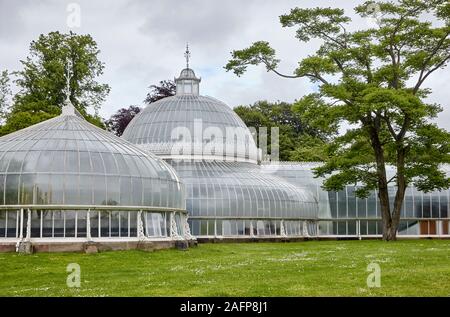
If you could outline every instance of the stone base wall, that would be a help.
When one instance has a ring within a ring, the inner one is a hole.
[[[20,253],[60,252],[79,252],[94,253],[108,251],[139,250],[152,252],[156,250],[176,248],[181,250],[185,250],[196,245],[196,241],[185,241],[163,240],[157,241],[93,241],[89,242],[85,241],[60,241],[56,242],[48,241],[41,241],[21,242],[19,249]],[[6,242],[0,242],[0,252],[16,252],[16,247],[17,241],[10,241]]]

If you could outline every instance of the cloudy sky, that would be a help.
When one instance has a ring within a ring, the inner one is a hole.
[[[105,73],[98,81],[110,84],[112,89],[100,113],[104,117],[108,117],[119,108],[133,104],[141,105],[150,85],[164,79],[173,79],[185,65],[184,54],[186,42],[191,46],[191,66],[202,79],[201,94],[217,97],[232,107],[242,104],[249,104],[262,99],[273,101],[279,100],[291,102],[314,90],[314,86],[305,79],[283,79],[265,71],[264,67],[253,67],[243,76],[239,78],[223,69],[229,58],[231,50],[243,48],[258,40],[267,40],[272,44],[281,60],[280,70],[290,74],[300,59],[315,51],[317,42],[306,45],[297,41],[294,37],[295,30],[282,28],[277,17],[294,7],[333,6],[344,8],[347,14],[354,18],[353,28],[364,27],[371,22],[354,16],[352,8],[363,1],[345,0],[280,0],[276,1],[262,0],[152,0],[142,1],[124,0],[112,1],[102,0],[72,1],[50,0],[0,0],[0,69],[17,70],[21,67],[20,60],[27,56],[29,43],[41,34],[57,30],[64,32],[71,30],[80,34],[91,34],[101,50],[100,59],[106,64]],[[445,109],[438,120],[439,125],[450,130],[450,72],[448,68],[435,75],[428,81],[428,87],[433,89],[432,101],[440,103]],[[67,21],[71,2],[79,5],[81,12],[80,27],[68,28]]]

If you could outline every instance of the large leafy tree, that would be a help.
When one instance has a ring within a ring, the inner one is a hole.
[[[70,98],[75,107],[91,122],[99,126],[103,125],[98,113],[101,104],[105,99],[110,89],[108,85],[97,82],[96,78],[103,73],[104,65],[98,58],[99,50],[96,43],[90,35],[78,35],[71,32],[67,34],[52,32],[46,35],[40,35],[38,39],[31,42],[29,56],[21,62],[23,66],[22,70],[15,72],[17,78],[15,82],[20,90],[16,95],[5,125],[1,130],[1,134],[9,133],[55,116],[59,114],[65,97],[65,89],[66,83],[65,76],[68,60],[73,64],[72,70],[73,74],[70,81]],[[88,109],[94,109],[94,115],[88,114]]]
[[[171,80],[164,80],[159,82],[159,84],[149,86],[150,90],[150,91],[147,95],[144,101],[147,104],[149,104],[157,101],[161,99],[175,95],[176,91],[176,84]]]
[[[110,119],[105,122],[107,129],[112,132],[118,136],[122,135],[125,129],[133,118],[141,111],[141,108],[137,106],[132,105],[127,108],[123,108],[119,109],[116,113],[112,115]]]
[[[365,18],[377,13],[378,26],[349,32],[351,20],[342,10],[332,8],[292,9],[290,13],[279,17],[283,27],[297,27],[296,37],[301,41],[319,40],[322,44],[315,54],[303,59],[292,75],[285,75],[276,68],[279,62],[268,42],[259,41],[246,49],[234,51],[226,68],[241,76],[249,65],[263,64],[268,70],[287,78],[306,78],[318,85],[319,91],[300,100],[296,107],[304,115],[315,119],[318,125],[327,130],[345,121],[351,128],[334,140],[328,145],[329,159],[315,171],[318,176],[328,176],[323,187],[328,190],[341,190],[348,184],[360,185],[356,195],[363,198],[372,190],[377,190],[380,203],[383,227],[383,239],[395,240],[407,185],[414,185],[422,191],[438,190],[449,187],[449,179],[439,167],[441,163],[449,162],[450,134],[430,121],[442,110],[439,105],[427,103],[425,98],[432,92],[425,87],[426,80],[446,66],[450,58],[450,2],[443,0],[400,0],[396,2],[367,2],[355,8],[356,13]],[[392,206],[388,192],[388,184],[395,185],[396,191]],[[395,174],[387,176],[386,165],[394,166]]]
[[[268,138],[268,154],[270,154],[271,148],[271,128],[278,128],[279,144],[278,150],[280,160],[285,161],[298,160],[307,161],[322,161],[325,154],[323,148],[324,143],[327,139],[327,135],[323,134],[319,129],[312,128],[307,121],[302,119],[298,113],[294,112],[292,104],[284,102],[278,102],[272,103],[265,101],[258,101],[252,105],[240,106],[234,108],[234,110],[240,117],[248,127],[252,127],[257,130],[261,128],[267,128]]]
[[[9,103],[9,99],[11,95],[10,81],[9,74],[7,70],[3,70],[5,71],[0,72],[0,124],[3,122],[9,110],[10,105]]]

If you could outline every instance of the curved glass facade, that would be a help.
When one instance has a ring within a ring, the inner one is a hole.
[[[238,162],[196,161],[180,162],[169,160],[186,185],[187,210],[189,211],[189,223],[193,234],[200,236],[262,236],[301,235],[306,231],[315,232],[315,227],[308,224],[308,229],[303,228],[307,221],[317,219],[318,213],[318,203],[311,191],[295,187],[279,178],[271,175],[261,173],[258,165]]]
[[[168,162],[173,166],[186,185],[187,209],[190,213],[190,218],[200,217],[245,218],[317,218],[318,213],[317,200],[310,191],[297,188],[279,178],[260,173],[259,166],[250,163],[205,161],[179,162],[169,160]]]
[[[107,132],[93,126],[83,119],[76,116],[60,116],[34,126],[0,138],[0,205],[99,205],[160,207],[184,209],[185,205],[183,186],[172,168],[165,162],[144,152]]]
[[[0,138],[0,237],[18,239],[18,248],[26,242],[30,243],[36,239],[81,239],[76,241],[80,242],[108,238],[122,238],[126,240],[144,240],[148,238],[180,238],[184,235],[185,211],[185,201],[184,186],[171,166],[159,158],[144,152],[133,145],[87,122],[79,115],[71,104],[66,102],[62,115]]]

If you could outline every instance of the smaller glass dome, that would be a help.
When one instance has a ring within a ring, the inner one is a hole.
[[[81,117],[71,105],[64,105],[62,115],[0,138],[0,205],[103,205],[159,207],[178,209],[185,209],[184,188],[173,168],[159,158],[144,152],[126,141],[89,123]]]

